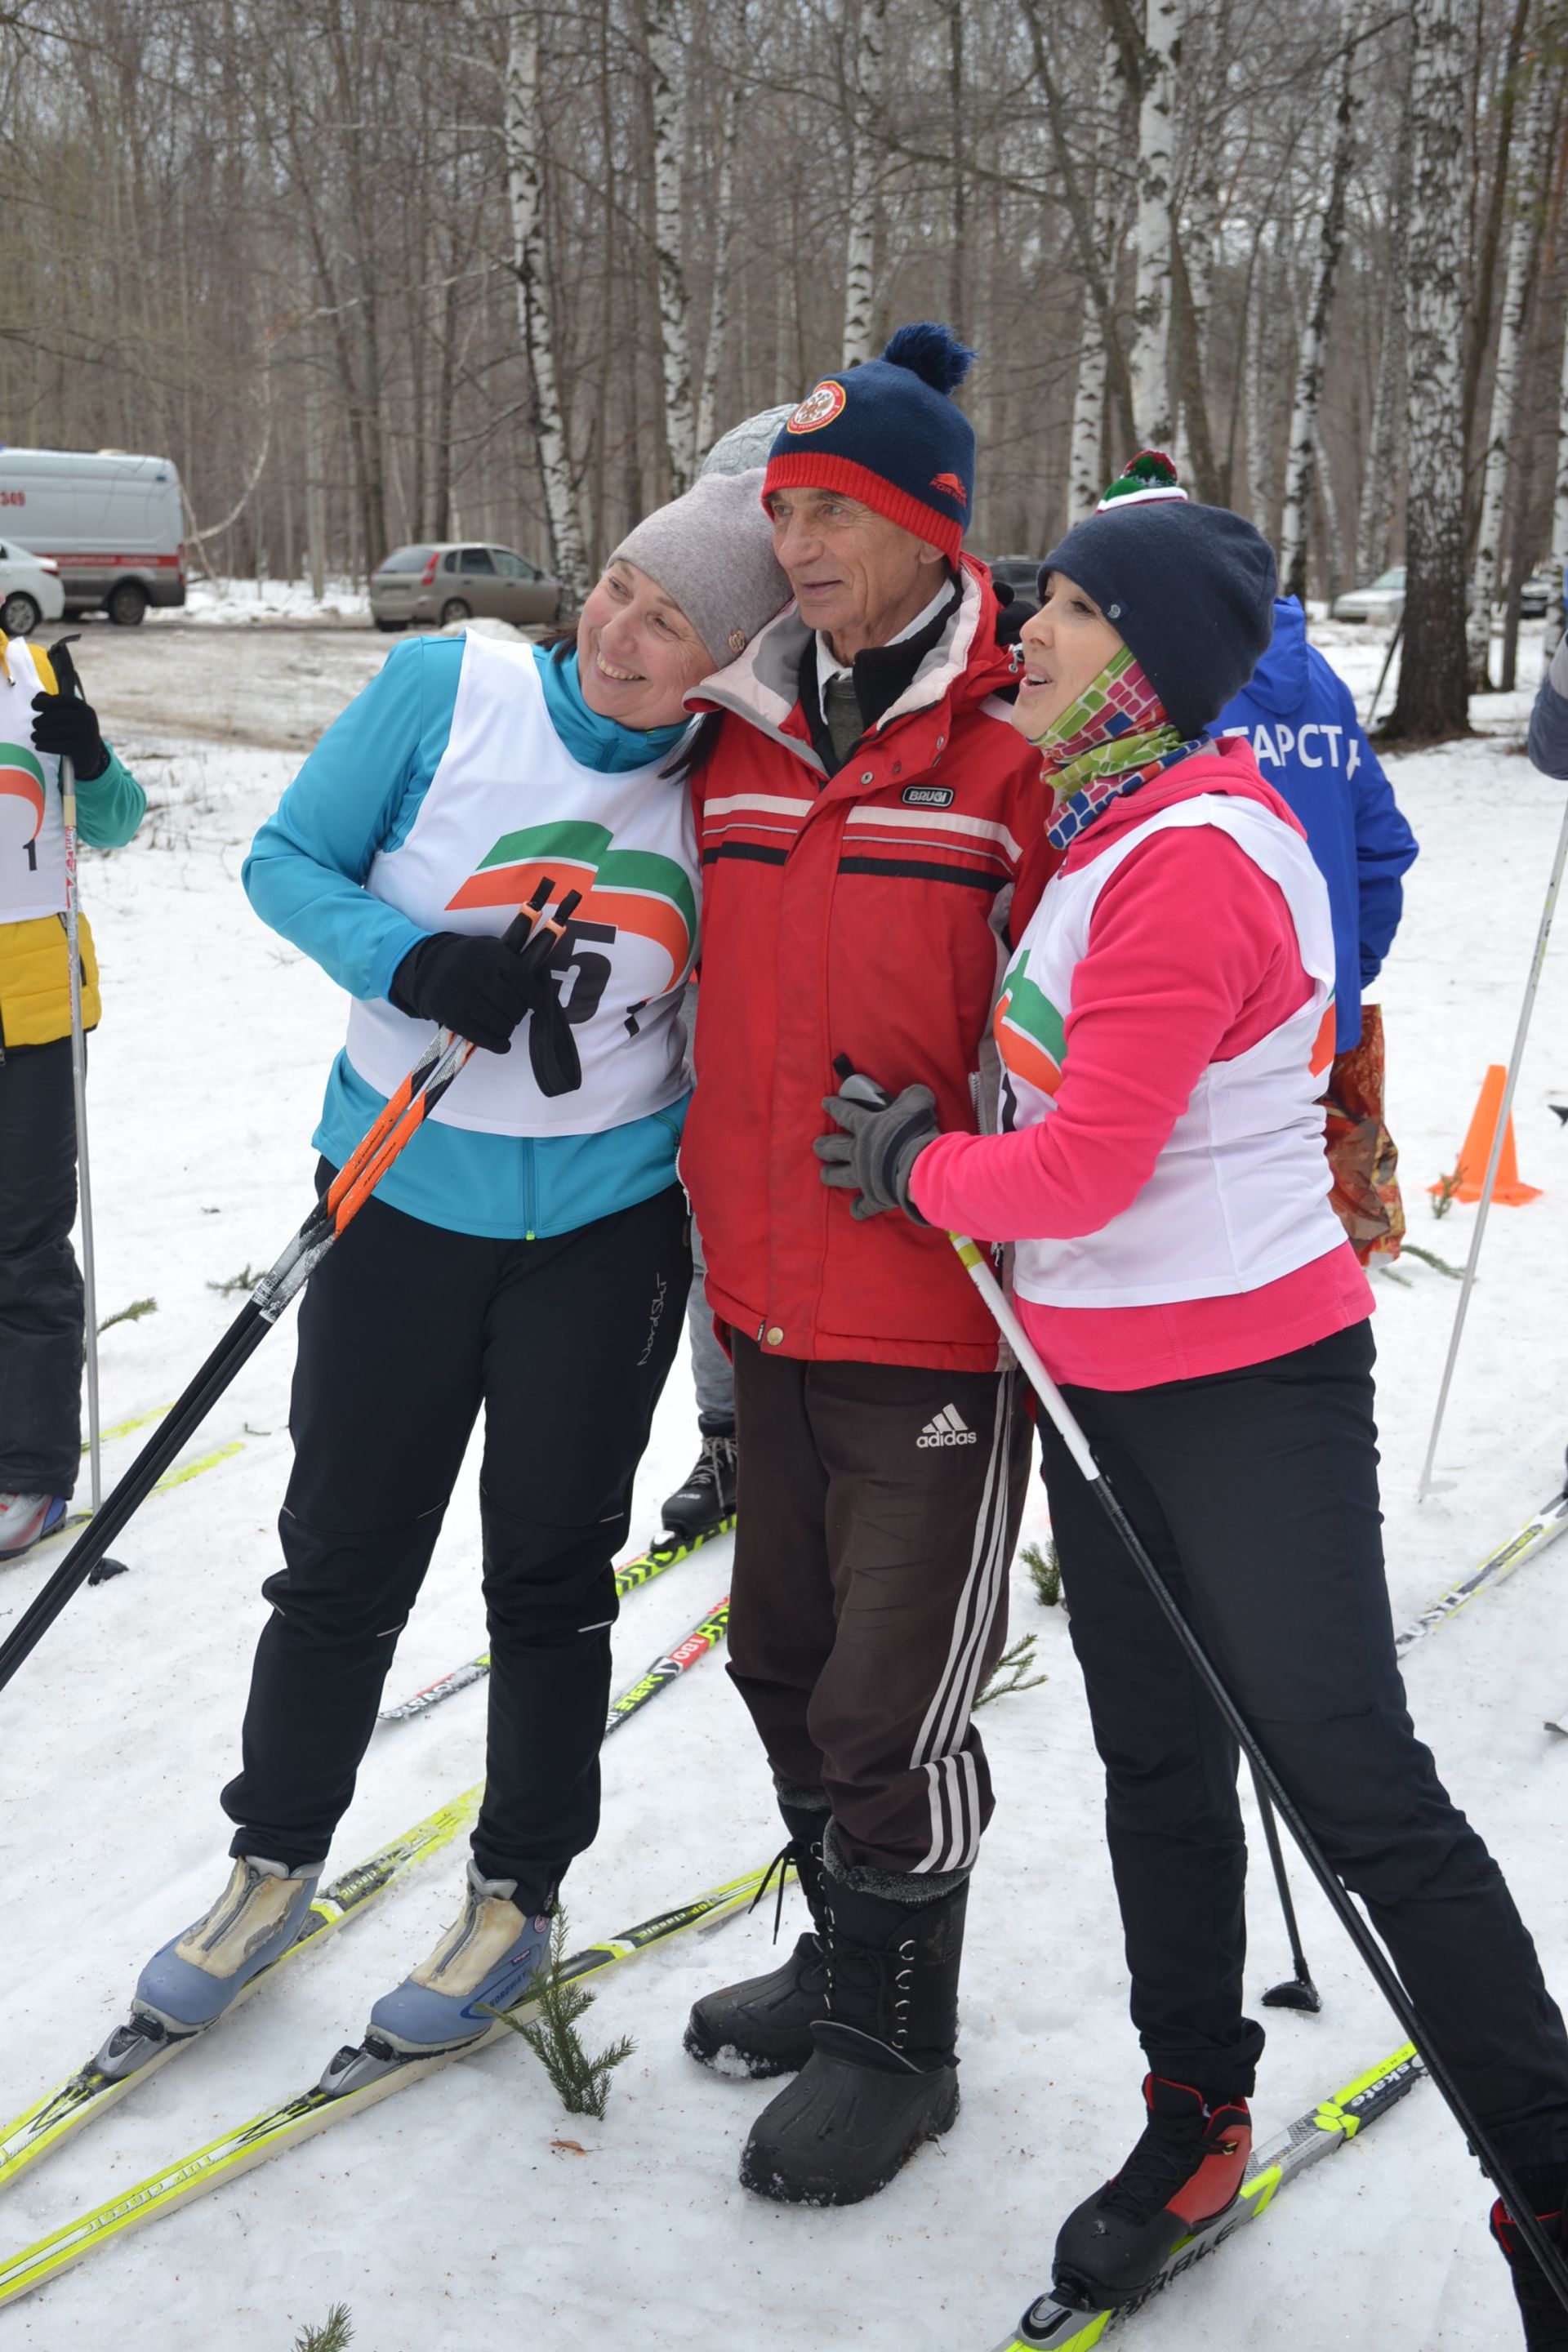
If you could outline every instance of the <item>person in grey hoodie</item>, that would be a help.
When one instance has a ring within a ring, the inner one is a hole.
[[[1529,757],[1535,767],[1554,779],[1568,780],[1568,633],[1559,641],[1541,684],[1531,719],[1528,743]]]

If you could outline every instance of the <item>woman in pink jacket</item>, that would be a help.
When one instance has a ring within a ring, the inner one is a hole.
[[[1047,561],[1043,610],[1024,627],[1015,725],[1041,749],[1057,795],[1048,836],[1066,856],[1011,961],[995,1017],[1004,1071],[996,1135],[942,1134],[924,1089],[910,1087],[879,1112],[828,1098],[842,1132],[818,1140],[825,1181],[860,1192],[859,1213],[898,1207],[922,1222],[1016,1244],[1018,1310],[1125,1507],[1336,1870],[1366,1904],[1434,2040],[1553,2236],[1560,2236],[1568,2161],[1568,2035],[1498,1865],[1447,1793],[1405,1709],[1383,1571],[1368,1285],[1328,1202],[1320,1092],[1333,1046],[1333,949],[1327,897],[1299,824],[1239,738],[1215,743],[1205,731],[1269,642],[1274,559],[1251,524],[1222,509],[1129,496],[1078,526]],[[1146,2127],[1121,2171],[1070,2215],[1057,2242],[1057,2293],[1091,2308],[1134,2300],[1183,2235],[1237,2197],[1251,2139],[1247,2106],[1265,2034],[1242,2011],[1245,1853],[1232,1739],[1055,1431],[1042,1428],[1052,1518],[1108,1790],[1107,1823],[1131,1979],[1131,2013],[1147,2057]],[[1568,2347],[1564,2315],[1501,2207],[1493,2210],[1532,2347]]]

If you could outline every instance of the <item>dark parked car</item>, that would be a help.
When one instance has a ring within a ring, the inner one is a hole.
[[[994,583],[1010,588],[1016,596],[1037,607],[1039,600],[1037,583],[1041,559],[1016,555],[988,558],[988,567]]]
[[[1526,579],[1521,586],[1520,609],[1521,617],[1534,619],[1543,618],[1551,603],[1563,594],[1563,584],[1552,572],[1542,571]]]
[[[520,626],[547,625],[559,618],[562,604],[561,584],[513,551],[495,544],[426,543],[404,546],[389,554],[370,580],[370,606],[376,627],[384,632],[397,631],[417,622],[445,625],[471,617],[496,617]]]

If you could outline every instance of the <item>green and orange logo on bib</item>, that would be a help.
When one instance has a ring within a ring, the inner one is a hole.
[[[10,796],[19,799],[32,810],[33,821],[26,841],[36,840],[41,829],[45,812],[45,782],[43,770],[36,753],[31,749],[15,743],[0,742],[0,798]]]
[[[502,835],[447,904],[448,911],[494,906],[521,907],[547,875],[556,883],[556,900],[573,887],[583,893],[577,920],[600,923],[646,937],[668,952],[671,968],[668,989],[685,980],[696,947],[697,907],[690,877],[678,863],[654,852],[614,849],[610,830],[585,821],[563,820]]]
[[[993,1033],[1003,1062],[1010,1076],[1053,1097],[1061,1084],[1066,1050],[1063,1017],[1039,986],[1026,976],[1029,952],[1026,948],[1007,972],[993,1019]]]

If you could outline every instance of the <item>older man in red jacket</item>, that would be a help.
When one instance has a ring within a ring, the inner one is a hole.
[[[861,1222],[846,1193],[825,1189],[814,1152],[838,1058],[872,1060],[884,1084],[928,1088],[943,1126],[977,1127],[981,1058],[1001,969],[1047,872],[1039,760],[1011,729],[997,694],[1012,676],[985,569],[960,553],[973,488],[973,432],[951,396],[971,357],[943,328],[923,323],[896,332],[880,359],[817,383],[773,441],[763,492],[795,602],[693,700],[722,714],[716,746],[698,775],[705,896],[695,1096],[681,1164],[707,1247],[708,1297],[734,1352],[741,1470],[730,1666],[763,1743],[815,1927],[780,1969],[697,2003],[686,2047],[723,2072],[796,2076],[755,2122],[741,2166],[744,2184],[782,2202],[850,2203],[871,2194],[956,2115],[956,1991],[968,1879],[994,1801],[971,1707],[1004,1642],[1005,1579],[1023,1505],[1030,1438],[1017,1378],[945,1236],[897,1217]]]

